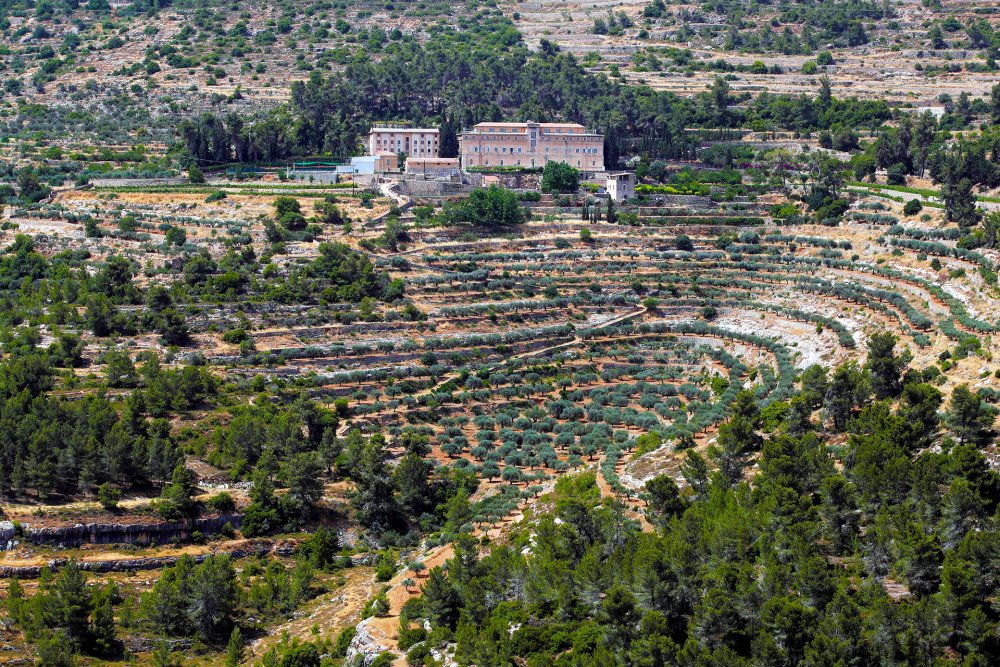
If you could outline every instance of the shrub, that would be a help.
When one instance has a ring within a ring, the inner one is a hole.
[[[234,511],[236,506],[235,502],[231,494],[225,492],[221,492],[212,496],[205,501],[206,507],[212,511],[220,513],[225,513]]]
[[[227,343],[237,345],[249,339],[249,336],[245,329],[241,328],[237,328],[224,333],[222,337],[223,341]]]
[[[541,185],[543,191],[553,193],[558,192],[563,193],[576,192],[579,187],[579,171],[564,162],[549,162],[544,166]]]
[[[188,171],[188,179],[191,184],[201,184],[205,183],[205,177],[202,171],[197,164],[192,164]]]
[[[115,510],[121,497],[121,491],[107,483],[102,483],[98,489],[98,501],[105,510]]]
[[[919,199],[914,198],[910,200],[904,205],[903,212],[906,215],[910,216],[915,215],[923,209],[923,205]]]

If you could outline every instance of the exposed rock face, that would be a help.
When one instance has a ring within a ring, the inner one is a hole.
[[[370,617],[361,621],[356,627],[356,633],[350,644],[346,653],[345,664],[352,665],[359,665],[366,667],[374,662],[377,656],[385,650],[381,643],[381,633],[373,625],[374,618]]]
[[[16,536],[16,530],[12,521],[0,521],[0,551],[4,550],[8,550],[12,548],[12,543]]]
[[[194,532],[200,532],[207,535],[219,532],[227,523],[233,528],[240,528],[243,514],[227,514],[181,522],[125,523],[100,523],[78,524],[54,527],[33,527],[29,524],[22,524],[19,537],[11,522],[0,522],[0,548],[7,550],[15,537],[29,543],[69,547],[76,547],[86,544],[128,544],[146,547],[155,542],[160,544],[189,539]]]

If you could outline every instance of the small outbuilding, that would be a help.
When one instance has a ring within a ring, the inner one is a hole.
[[[399,160],[397,154],[390,152],[381,152],[376,155],[360,156],[351,158],[350,164],[355,174],[368,175],[379,173],[399,172]]]
[[[613,201],[618,202],[624,201],[635,197],[635,176],[634,172],[615,172],[608,174],[606,184],[606,190]]]
[[[429,157],[425,158],[415,157],[407,157],[405,164],[405,170],[408,175],[423,176],[430,178],[450,177],[459,173],[459,158],[451,158]]]

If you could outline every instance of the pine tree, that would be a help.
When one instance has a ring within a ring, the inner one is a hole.
[[[680,470],[685,480],[695,493],[695,498],[702,499],[707,496],[709,484],[709,468],[707,463],[704,459],[698,452],[688,449],[685,461],[681,465]]]
[[[116,634],[112,603],[117,593],[114,583],[111,583],[99,590],[94,592],[93,631],[93,637],[89,652],[99,656],[108,657],[116,655],[120,649],[120,644]]]
[[[384,439],[379,435],[374,435],[365,446],[358,464],[358,468],[353,475],[358,485],[352,501],[358,522],[363,526],[377,533],[386,530],[395,523],[398,517],[398,508],[395,497],[396,490],[392,476],[386,474],[386,462],[387,456]]]
[[[89,639],[91,630],[89,619],[92,607],[92,600],[82,572],[75,560],[70,560],[61,570],[55,580],[53,588],[53,605],[55,626],[65,630],[74,647],[78,648]]]
[[[414,452],[410,452],[403,456],[393,473],[395,485],[399,490],[399,507],[410,517],[418,517],[426,510],[431,497],[428,481],[430,465]]]
[[[979,396],[971,391],[966,383],[956,387],[952,393],[946,418],[947,425],[958,438],[961,445],[967,442],[979,445],[985,443],[989,435],[989,427],[993,421],[991,415],[983,405]]]
[[[646,482],[645,489],[649,496],[649,502],[647,513],[649,520],[655,525],[666,526],[673,517],[681,514],[687,508],[687,503],[681,495],[679,488],[673,478],[666,474],[662,474]]]
[[[896,356],[894,350],[897,339],[891,332],[882,332],[872,335],[868,340],[869,355],[865,367],[871,375],[871,385],[876,397],[880,399],[897,397],[902,389],[902,375],[909,362],[910,357],[906,354]]]
[[[428,619],[436,626],[454,628],[459,616],[459,611],[461,603],[459,593],[445,575],[440,567],[435,567],[430,570],[427,581],[423,589],[423,600]]]
[[[457,493],[450,498],[446,505],[446,522],[445,529],[447,532],[458,533],[472,518],[472,514],[469,502],[469,495],[464,487],[460,487]]]
[[[231,634],[227,645],[226,654],[226,667],[238,667],[242,661],[243,657],[243,638],[239,626],[235,626]]]

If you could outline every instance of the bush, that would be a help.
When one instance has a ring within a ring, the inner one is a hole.
[[[98,489],[98,501],[104,510],[115,510],[121,497],[121,491],[107,483],[102,483]]]
[[[551,193],[565,193],[576,192],[579,188],[579,179],[580,175],[578,170],[563,162],[549,162],[544,166],[541,186],[543,191]]]
[[[497,227],[518,225],[524,222],[527,216],[519,204],[517,195],[511,191],[494,185],[486,189],[476,189],[464,200],[455,204],[447,205],[445,209],[445,217],[452,224],[465,223],[480,226]]]
[[[923,205],[919,199],[914,198],[910,200],[904,205],[903,212],[906,215],[910,216],[915,215],[923,209]]]
[[[249,335],[244,328],[238,328],[225,332],[222,336],[223,341],[227,343],[237,345],[249,339]]]
[[[906,166],[901,163],[897,163],[887,167],[887,183],[890,185],[906,185]]]
[[[225,513],[234,511],[236,507],[235,502],[231,494],[225,492],[221,492],[212,496],[204,502],[206,507],[212,511],[220,513]]]
[[[226,192],[219,190],[212,193],[207,196],[205,202],[210,203],[223,200],[227,198]]]
[[[290,231],[300,231],[306,228],[307,222],[304,216],[301,213],[290,211],[283,214],[279,217],[279,223],[286,229]]]

